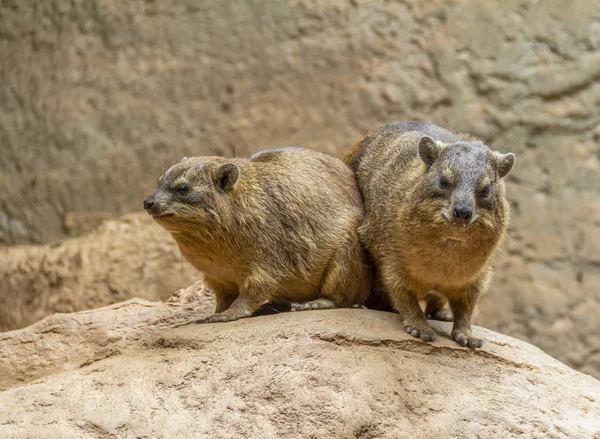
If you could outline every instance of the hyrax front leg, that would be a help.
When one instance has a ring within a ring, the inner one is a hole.
[[[399,291],[391,297],[392,303],[403,319],[405,331],[415,337],[421,338],[424,341],[434,341],[437,335],[435,331],[429,326],[425,318],[424,314],[419,305],[416,295],[413,291],[407,289],[402,291]]]
[[[452,333],[452,337],[458,344],[472,348],[480,348],[484,344],[482,340],[474,336],[471,331],[471,319],[477,300],[481,293],[480,284],[476,284],[468,288],[465,293],[458,297],[449,300],[450,305],[454,318],[454,323]]]
[[[205,322],[224,322],[237,320],[243,318],[250,317],[263,305],[269,302],[272,297],[275,289],[270,283],[253,279],[247,279],[242,285],[239,290],[239,295],[226,310],[217,313],[205,320]]]
[[[419,305],[416,294],[407,284],[404,280],[398,278],[394,279],[387,278],[383,273],[383,280],[390,297],[392,304],[402,318],[405,331],[415,337],[420,338],[424,341],[435,341],[437,334],[428,324],[424,314]]]

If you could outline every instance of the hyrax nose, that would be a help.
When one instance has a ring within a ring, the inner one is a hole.
[[[454,208],[453,212],[453,216],[458,219],[469,220],[472,218],[473,213],[472,209],[468,206],[458,206]]]
[[[144,209],[148,210],[154,207],[156,203],[154,199],[150,197],[149,197],[145,199],[143,203],[144,205]]]

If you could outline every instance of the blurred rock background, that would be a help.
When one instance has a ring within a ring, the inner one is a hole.
[[[183,263],[167,233],[138,214],[79,239],[45,246],[19,246],[50,243],[89,232],[107,218],[138,210],[164,169],[184,155],[242,155],[269,147],[300,145],[340,155],[368,130],[393,121],[430,120],[453,130],[473,132],[494,148],[517,153],[517,164],[509,179],[509,197],[513,208],[511,232],[498,258],[495,282],[479,306],[478,324],[534,343],[574,368],[600,377],[600,150],[600,3],[575,0],[566,5],[560,0],[479,1],[263,0],[145,0],[0,0],[0,243],[0,331],[24,326],[50,313],[72,311],[137,296],[163,299],[198,276]],[[62,258],[56,247],[74,257]],[[111,260],[121,268],[107,269]]]

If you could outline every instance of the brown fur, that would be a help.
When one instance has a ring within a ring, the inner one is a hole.
[[[344,160],[354,171],[365,202],[365,220],[359,230],[360,238],[376,262],[377,282],[386,292],[393,306],[402,315],[406,331],[429,342],[435,338],[435,332],[430,328],[417,301],[423,298],[427,303],[426,312],[432,318],[449,321],[450,313],[442,307],[448,299],[454,318],[453,338],[461,344],[480,348],[481,341],[472,336],[470,319],[477,299],[486,289],[490,279],[492,259],[506,232],[509,218],[509,207],[505,197],[504,177],[512,167],[514,155],[491,152],[483,143],[469,135],[456,135],[432,124],[409,123],[384,126],[367,136],[347,153]],[[456,217],[459,208],[472,209],[472,218],[462,219]],[[442,176],[447,180],[448,188],[442,187]]]
[[[228,321],[250,316],[264,304],[274,302],[308,302],[295,309],[346,307],[365,302],[370,290],[370,269],[356,231],[363,217],[363,204],[351,170],[339,160],[323,154],[300,148],[283,148],[258,153],[248,158],[229,159],[214,157],[187,158],[173,167],[160,179],[158,189],[146,199],[145,206],[159,224],[172,234],[183,255],[192,265],[205,274],[206,283],[216,292],[218,313],[210,321]],[[181,185],[187,185],[189,192],[183,196],[176,192]]]

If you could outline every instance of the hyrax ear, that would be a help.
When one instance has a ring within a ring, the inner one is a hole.
[[[239,176],[239,168],[235,164],[229,163],[223,165],[218,169],[217,176],[217,184],[221,190],[226,191],[230,189],[237,181]]]
[[[441,150],[434,140],[434,139],[428,136],[424,136],[419,140],[418,149],[419,155],[423,162],[429,167],[438,159]]]
[[[500,178],[502,178],[509,174],[513,167],[516,159],[515,154],[511,153],[505,154],[498,154],[496,159],[498,168],[498,173]]]

